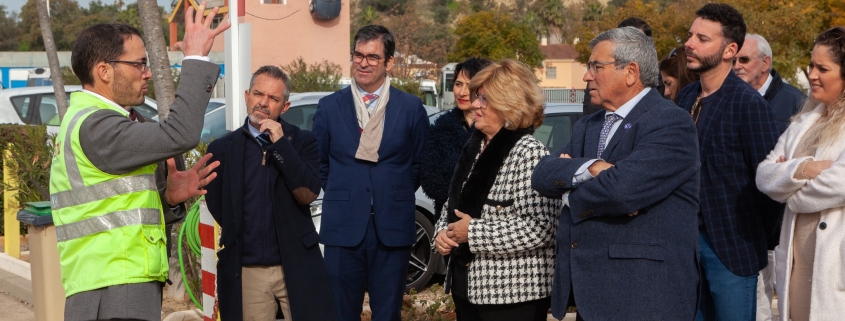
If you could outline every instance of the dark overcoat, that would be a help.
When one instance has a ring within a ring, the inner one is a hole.
[[[335,320],[336,315],[329,280],[318,243],[319,237],[310,215],[310,204],[299,204],[293,194],[306,192],[301,188],[318,195],[320,190],[319,161],[316,137],[312,132],[301,130],[279,118],[284,133],[283,137],[266,148],[266,164],[273,167],[278,175],[271,177],[274,186],[272,203],[275,226],[292,316],[293,320]],[[207,187],[206,201],[210,212],[221,227],[221,249],[218,253],[217,283],[220,312],[222,320],[242,320],[242,309],[241,256],[244,198],[242,191],[244,184],[244,154],[246,144],[254,144],[253,137],[242,128],[238,129],[210,143],[208,150],[213,156],[209,163],[218,160],[222,163],[215,171],[218,176]]]

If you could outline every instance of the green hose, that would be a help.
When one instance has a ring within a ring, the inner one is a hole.
[[[204,200],[204,195],[196,201],[189,210],[179,232],[177,252],[179,260],[180,268],[181,273],[186,290],[193,303],[202,311],[203,306],[198,302],[191,289],[188,281],[185,276],[185,270],[182,252],[182,239],[187,229],[187,242],[190,249],[196,256],[201,257],[201,241],[199,233],[200,202]]]

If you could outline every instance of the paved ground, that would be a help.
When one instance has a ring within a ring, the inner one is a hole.
[[[0,292],[0,312],[0,321],[33,321],[35,318],[33,308],[27,304],[22,302],[16,298],[4,292]]]

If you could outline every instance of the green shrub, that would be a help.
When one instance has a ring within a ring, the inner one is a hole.
[[[332,92],[339,89],[339,82],[342,76],[342,71],[341,66],[325,60],[312,64],[307,64],[301,56],[288,64],[279,67],[290,77],[291,85],[291,92],[299,93],[306,92]]]
[[[0,147],[4,154],[6,150],[11,150],[11,157],[8,161],[13,173],[17,174],[18,188],[17,199],[21,207],[27,202],[49,200],[49,176],[52,157],[52,150],[51,145],[54,140],[55,135],[47,135],[46,126],[42,125],[38,126],[3,124],[0,127],[0,142],[7,143]],[[6,186],[0,172],[0,188],[5,193]],[[3,233],[4,221],[0,215],[0,233]],[[21,224],[21,231],[23,235],[26,230],[25,225]],[[0,197],[0,208],[3,208],[3,197]],[[0,163],[8,162],[4,156]]]

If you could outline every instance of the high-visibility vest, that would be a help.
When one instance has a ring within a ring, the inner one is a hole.
[[[57,235],[63,286],[66,296],[114,285],[166,280],[168,265],[161,203],[154,176],[157,164],[148,165],[126,174],[116,175],[103,172],[94,166],[82,150],[79,133],[82,122],[95,111],[106,109],[121,111],[116,107],[88,93],[76,92],[71,94],[69,108],[62,122],[56,141],[50,179],[50,190],[52,213]]]

